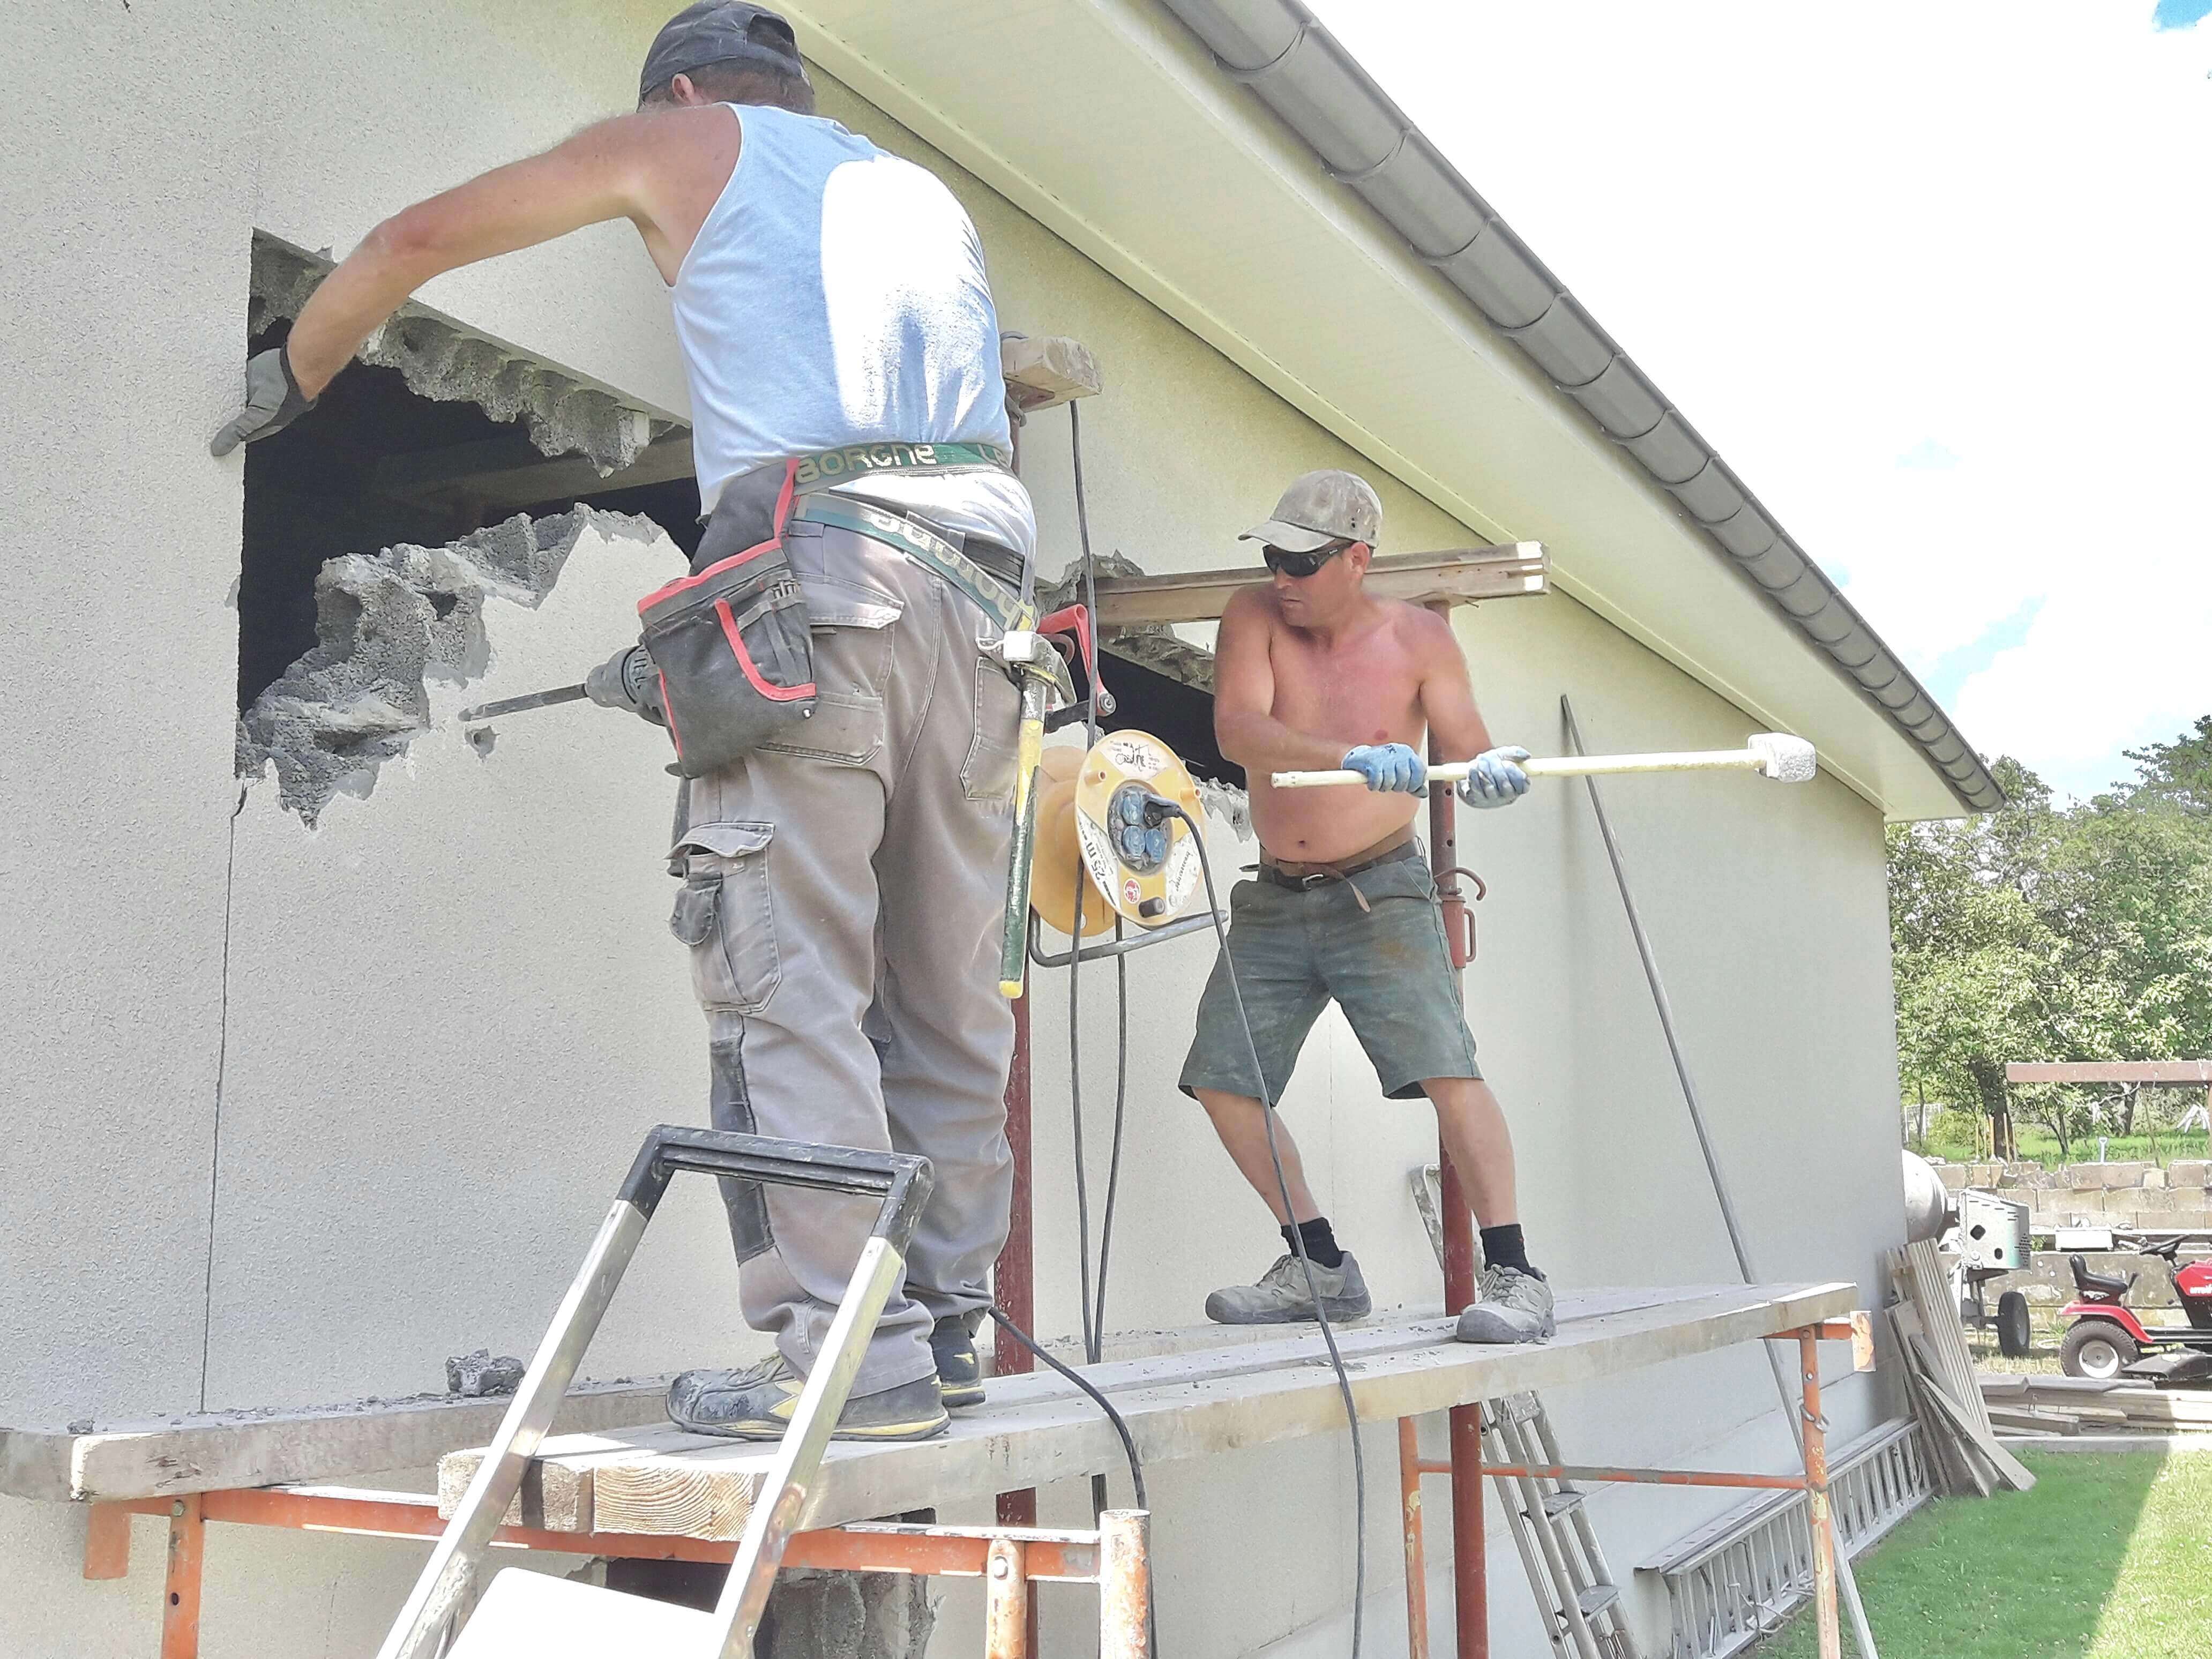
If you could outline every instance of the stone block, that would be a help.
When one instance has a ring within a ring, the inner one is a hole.
[[[2144,1162],[2109,1162],[2100,1166],[2103,1175],[2104,1184],[2109,1188],[2136,1188],[2142,1185],[2143,1176],[2155,1166]]]
[[[2103,1171],[2104,1166],[2094,1164],[2080,1164],[2069,1166],[2062,1172],[2069,1187],[2077,1191],[2103,1188],[2106,1184]]]
[[[2164,1170],[2154,1167],[2146,1170],[2142,1179],[2141,1185],[2144,1189],[2160,1189],[2167,1188],[2169,1184],[2167,1172]]]
[[[1996,1163],[1973,1163],[1968,1166],[1968,1186],[1986,1190],[1994,1188],[2004,1166]]]
[[[2203,1187],[2212,1181],[2212,1163],[2196,1160],[2177,1160],[2169,1164],[2166,1172],[2169,1185],[2175,1187]]]
[[[1939,1178],[1947,1190],[1955,1193],[1968,1185],[1966,1166],[1954,1164],[1942,1164],[1935,1166]]]
[[[2010,1164],[1997,1165],[1996,1173],[1990,1185],[2000,1191],[2018,1188],[2022,1183],[2022,1166]]]

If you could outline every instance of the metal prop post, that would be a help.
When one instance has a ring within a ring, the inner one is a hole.
[[[1584,782],[1694,1131],[1739,1269],[1745,1284],[1760,1284],[1680,1041],[1668,999],[1626,874],[1623,859],[1595,778],[1584,777]],[[1784,1415],[1811,1480],[1823,1425],[1816,1420],[1800,1421],[1802,1413],[1817,1409],[1817,1380],[1809,1390],[1787,1374],[1781,1357],[1768,1345],[1767,1356]],[[1863,1659],[1879,1659],[1847,1554],[1837,1546],[1831,1550],[1836,1584],[1850,1620],[1854,1641]],[[1577,754],[1583,753],[1583,742],[1568,696],[1561,696],[1560,704],[1567,744]],[[1823,1461],[1820,1500],[1815,1522],[1827,1520]],[[1834,1614],[1832,1602],[1826,1609],[1826,1620],[1832,1627]],[[1824,1647],[1824,1656],[1836,1650]]]
[[[1458,1659],[1489,1659],[1480,1406],[1471,1404],[1454,1408],[1448,1413],[1456,1638]],[[1460,995],[1464,1000],[1463,970],[1468,957],[1466,902],[1460,890],[1455,843],[1455,797],[1450,786],[1437,786],[1430,791],[1429,816],[1431,869],[1437,885]],[[1439,1143],[1440,1206],[1444,1247],[1444,1298],[1448,1314],[1467,1307],[1475,1300],[1475,1249],[1469,1202],[1447,1149]],[[1428,607],[1449,622],[1450,604],[1438,600]],[[1429,744],[1431,762],[1442,761],[1433,732]]]

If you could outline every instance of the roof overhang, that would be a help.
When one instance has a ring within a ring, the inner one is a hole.
[[[1410,154],[1431,173],[1462,185],[1301,8],[1285,0],[805,0],[787,6],[808,56],[1188,328],[1273,392],[1492,542],[1542,541],[1554,584],[1739,708],[1760,726],[1801,734],[1818,746],[1825,769],[1895,819],[1954,816],[2001,800],[1970,747],[1808,560],[1776,531],[1756,560],[1715,533],[1772,523],[1575,305],[1511,338],[1470,298],[1466,272],[1421,258],[1370,192]],[[1602,394],[1626,404],[1647,397],[1664,417],[1644,455],[1601,425],[1531,354],[1586,332],[1601,347]],[[1378,106],[1399,125],[1364,137],[1376,152],[1334,172],[1289,122],[1319,135]],[[1319,51],[1322,74],[1263,87],[1267,76],[1239,77],[1176,15],[1188,13],[1224,46],[1223,59],[1285,70],[1297,52]],[[1492,215],[1482,221],[1540,278],[1549,279]],[[1698,459],[1698,472],[1670,488],[1650,468]],[[1255,57],[1229,58],[1231,36],[1249,33]]]

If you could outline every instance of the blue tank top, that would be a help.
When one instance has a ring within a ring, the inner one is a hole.
[[[690,386],[696,466],[703,511],[711,512],[730,479],[775,461],[862,441],[975,441],[1011,447],[996,321],[978,234],[965,211],[939,178],[829,121],[769,107],[729,106],[741,125],[740,157],[682,265],[672,292],[674,321]],[[1035,544],[1034,515],[1025,490],[1008,474],[872,477],[850,491],[1030,554]]]

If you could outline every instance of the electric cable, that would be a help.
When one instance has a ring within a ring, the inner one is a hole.
[[[1108,1417],[1121,1443],[1129,1468],[1137,1508],[1149,1510],[1140,1459],[1126,1422],[1105,1396],[1078,1372],[1050,1354],[1038,1341],[1016,1324],[995,1304],[987,1310],[992,1319],[1012,1334],[1034,1356],[1080,1389]]]
[[[1351,1649],[1352,1659],[1358,1659],[1361,1650],[1366,1566],[1366,1503],[1364,1459],[1357,1408],[1346,1369],[1314,1277],[1313,1265],[1297,1224],[1275,1133],[1273,1103],[1267,1097],[1267,1081],[1235,973],[1227,929],[1224,923],[1202,828],[1180,804],[1157,794],[1149,794],[1144,812],[1147,827],[1156,827],[1170,815],[1183,821],[1197,849],[1220,952],[1231,970],[1225,974],[1255,1077],[1259,1079],[1266,1138],[1279,1197],[1291,1224],[1285,1229],[1302,1271],[1334,1375],[1350,1430],[1355,1487],[1355,1572]]]
[[[1115,957],[1117,1030],[1115,1103],[1106,1195],[1102,1209],[1094,1302],[1085,1270],[1089,1363],[1098,1364],[1102,1355],[1112,1237],[1124,1139],[1128,1069],[1128,1002],[1127,954]],[[1087,499],[1080,435],[1079,403],[1071,401],[1069,406],[1072,473],[1083,571],[1084,603],[1095,641],[1091,672],[1097,673],[1097,612],[1095,564],[1088,526]],[[1080,966],[1083,883],[1079,878],[1076,890],[1071,981],[1071,1030],[1077,1008],[1073,985]],[[1085,716],[1085,747],[1095,746],[1100,734],[1097,715],[1098,686],[1091,686]],[[1087,1191],[1079,1198],[1079,1225],[1088,1263]],[[1125,937],[1125,921],[1116,914],[1114,935],[1117,942]],[[1079,1149],[1079,1184],[1083,1182]],[[1072,1073],[1075,1050],[1071,1045]]]

